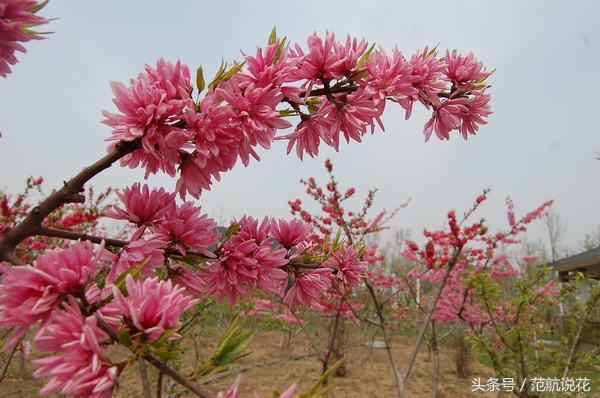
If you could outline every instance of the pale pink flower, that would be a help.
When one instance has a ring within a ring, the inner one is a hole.
[[[124,322],[143,334],[150,340],[157,340],[165,331],[181,326],[180,316],[186,311],[192,308],[198,301],[188,295],[184,287],[174,286],[170,280],[161,281],[157,278],[148,278],[143,281],[139,279],[135,280],[128,274],[125,281],[127,291],[129,296],[125,298],[117,288],[113,286],[113,293],[124,318]],[[178,334],[173,334],[172,339],[180,338]]]
[[[234,381],[225,395],[224,396],[222,392],[217,393],[219,394],[214,398],[241,398],[241,390],[240,392],[239,387],[241,380],[241,375],[238,375]]]
[[[156,236],[167,241],[169,245],[176,247],[184,256],[188,247],[197,250],[210,257],[215,256],[207,250],[208,247],[217,243],[219,238],[219,234],[215,232],[216,222],[205,214],[200,215],[201,207],[195,205],[191,202],[187,202],[180,206],[177,205],[171,208],[165,215],[165,220],[161,222],[156,226],[151,228]]]
[[[31,31],[32,27],[48,23],[45,18],[33,14],[30,10],[39,4],[36,0],[3,0],[0,4],[0,76],[6,78],[7,74],[11,73],[10,65],[15,65],[18,61],[14,54],[16,50],[25,53],[27,49],[19,42],[27,42],[33,39],[37,40],[44,39]]]
[[[37,346],[40,351],[54,352],[54,355],[32,361],[39,369],[34,373],[34,377],[39,378],[51,376],[50,382],[39,392],[45,394],[58,390],[63,394],[70,394],[74,397],[91,397],[106,398],[110,397],[118,376],[117,367],[111,365],[104,356],[98,340],[107,338],[106,334],[97,327],[96,317],[92,316],[84,318],[76,301],[69,295],[69,301],[64,303],[62,307],[64,311],[58,310],[53,311],[53,322],[38,332],[35,339]]]
[[[141,138],[143,148],[132,153],[121,159],[121,166],[137,167],[140,163],[146,170],[146,176],[161,170],[170,175],[175,176],[175,164],[179,163],[179,150],[191,146],[187,144],[193,133],[171,126],[175,122],[182,119],[184,111],[189,108],[194,109],[194,103],[191,98],[192,86],[189,68],[178,61],[175,65],[162,59],[158,60],[156,69],[146,64],[145,72],[140,73],[137,79],[131,79],[129,87],[117,82],[112,82],[111,86],[115,97],[114,102],[121,113],[102,111],[106,118],[103,122],[113,128],[112,135],[106,141],[112,141],[107,150],[112,150],[119,141],[133,141]]]
[[[319,268],[305,273],[297,274],[293,285],[286,294],[282,302],[292,305],[293,304],[308,304],[315,300],[325,291],[331,286],[332,269],[328,268]]]
[[[24,359],[28,359],[32,349],[31,342],[28,340],[23,339],[22,341],[21,348],[21,353]]]
[[[79,296],[83,295],[87,284],[95,271],[98,260],[103,251],[102,246],[94,255],[93,250],[93,244],[89,242],[74,242],[66,249],[59,248],[51,250],[46,250],[44,254],[40,255],[33,265],[13,266],[4,272],[4,277],[0,283],[0,327],[18,327],[4,347],[5,350],[17,343],[25,334],[30,325],[41,319],[43,326],[49,319],[51,311],[59,305],[68,294]]]
[[[308,239],[311,234],[311,225],[304,222],[298,219],[293,219],[289,222],[283,219],[276,221],[272,221],[270,231],[270,235],[276,239],[279,243],[287,249],[289,249]]]

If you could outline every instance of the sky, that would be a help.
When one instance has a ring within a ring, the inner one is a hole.
[[[573,247],[600,225],[600,160],[594,159],[600,151],[600,1],[454,1],[446,0],[404,1],[305,1],[299,2],[263,1],[90,1],[72,2],[53,0],[40,13],[53,21],[42,29],[54,31],[46,40],[26,43],[27,54],[17,54],[19,61],[7,79],[0,78],[0,190],[14,195],[22,191],[27,176],[44,176],[46,189],[56,188],[105,154],[110,128],[102,123],[102,110],[116,111],[109,81],[127,82],[160,58],[186,63],[193,72],[201,64],[207,77],[213,76],[222,60],[231,62],[266,45],[271,30],[276,26],[279,35],[305,47],[307,36],[332,31],[342,40],[348,34],[375,43],[389,51],[396,45],[407,57],[427,46],[473,54],[495,73],[488,79],[492,96],[490,121],[466,141],[456,131],[449,141],[424,140],[422,130],[431,112],[417,106],[407,122],[401,108],[388,103],[383,119],[386,129],[364,137],[363,143],[341,144],[339,152],[323,146],[318,157],[299,160],[294,153],[286,155],[286,142],[276,142],[269,151],[259,148],[261,159],[244,168],[241,162],[199,198],[204,211],[222,223],[242,216],[291,218],[288,201],[300,198],[309,210],[318,211],[298,180],[311,177],[324,184],[328,181],[323,161],[330,159],[341,188],[356,187],[356,200],[348,202],[348,210],[359,210],[369,189],[378,188],[372,216],[383,209],[393,210],[411,198],[410,204],[389,223],[392,230],[408,229],[419,242],[422,230],[443,228],[448,210],[465,213],[484,188],[490,188],[489,200],[474,214],[475,220],[484,217],[492,230],[508,229],[505,200],[510,195],[518,217],[553,198],[555,211],[568,226],[563,245]],[[122,188],[142,179],[145,171],[114,166],[90,181],[96,190],[106,187]],[[165,175],[151,176],[147,184],[172,190],[176,181]],[[526,239],[547,239],[542,223],[531,226]]]

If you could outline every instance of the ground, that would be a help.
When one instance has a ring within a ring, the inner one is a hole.
[[[214,394],[220,391],[226,391],[237,375],[239,370],[246,369],[242,374],[241,389],[243,397],[253,397],[255,393],[264,398],[273,396],[273,390],[277,389],[282,392],[295,382],[298,387],[297,392],[305,392],[321,375],[322,366],[315,356],[310,356],[309,343],[308,338],[301,333],[297,335],[289,352],[286,347],[280,348],[281,332],[271,331],[258,334],[248,349],[251,354],[232,365],[227,373],[228,376],[215,380],[202,387]],[[395,382],[386,349],[367,348],[365,335],[353,335],[349,341],[348,357],[346,361],[347,373],[345,377],[332,379],[338,385],[330,395],[335,398],[376,397],[396,397]],[[440,397],[460,397],[469,396],[496,397],[497,393],[471,393],[473,378],[479,377],[484,381],[493,376],[493,370],[475,361],[471,366],[471,372],[468,379],[457,379],[450,348],[441,347],[440,354],[441,369],[438,391]],[[409,397],[431,396],[431,391],[433,362],[425,345],[420,351],[407,383]],[[16,377],[17,370],[0,384],[0,397],[35,397],[48,380],[32,379],[34,367],[26,361],[26,376],[22,378]],[[120,377],[120,384],[115,396],[125,398],[143,397],[141,384],[137,366],[132,366]],[[412,348],[413,341],[398,336],[392,343],[400,364],[405,364]],[[199,338],[202,352],[207,353],[211,352],[223,330],[210,330],[207,334]],[[194,351],[191,345],[185,352],[182,368],[185,373],[186,365],[194,360]],[[61,393],[53,393],[50,398],[62,397]],[[155,375],[153,370],[149,376],[155,380]]]

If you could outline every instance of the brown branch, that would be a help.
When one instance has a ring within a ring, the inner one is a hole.
[[[16,247],[25,239],[37,234],[41,227],[44,219],[62,205],[68,203],[84,203],[85,197],[80,193],[84,190],[83,186],[93,177],[111,166],[115,162],[130,153],[142,147],[140,139],[130,142],[120,141],[112,151],[92,165],[86,168],[73,178],[64,184],[62,188],[52,194],[37,206],[33,208],[26,218],[14,228],[6,231],[4,236],[0,241],[0,261],[7,260]]]

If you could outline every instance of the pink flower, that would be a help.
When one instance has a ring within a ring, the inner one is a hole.
[[[125,209],[115,206],[107,211],[104,215],[116,219],[127,220],[135,224],[139,227],[144,225],[149,226],[158,221],[162,220],[167,212],[175,205],[174,197],[175,193],[167,193],[164,188],[154,189],[150,192],[148,185],[144,184],[143,186],[136,182],[132,186],[124,189],[123,192],[115,191],[121,202],[125,205]]]
[[[220,235],[214,231],[216,227],[216,222],[205,214],[200,216],[201,208],[196,206],[191,202],[187,202],[180,206],[177,205],[171,208],[165,215],[165,220],[161,222],[158,226],[152,227],[152,231],[160,238],[166,240],[168,244],[178,248],[181,253],[185,255],[186,248],[191,248],[197,250],[210,257],[215,256],[207,250],[208,247],[217,243]]]
[[[224,396],[222,392],[218,392],[220,393],[214,398],[241,398],[241,392],[239,389],[239,387],[241,379],[241,375],[240,375],[236,377],[236,378],[225,395]]]
[[[11,73],[10,65],[15,65],[18,61],[14,54],[15,51],[26,52],[25,47],[18,42],[26,42],[34,39],[38,40],[43,38],[31,31],[32,27],[48,23],[45,18],[33,14],[30,10],[39,4],[34,0],[3,0],[0,6],[0,76],[6,78],[7,74]]]
[[[273,221],[271,224],[270,234],[283,246],[287,249],[291,248],[302,242],[307,240],[311,233],[311,226],[298,219],[293,219],[288,222],[281,218],[279,221]]]
[[[331,286],[331,277],[332,270],[328,268],[320,268],[308,272],[296,275],[296,279],[293,285],[284,297],[283,302],[291,305],[294,304],[308,304],[315,300],[325,291]]]
[[[472,86],[476,85],[476,80],[487,78],[492,73],[482,70],[484,62],[478,62],[473,53],[469,53],[466,57],[461,54],[457,54],[456,49],[450,53],[447,49],[445,61],[447,66],[447,77],[454,82],[458,90],[470,90]]]
[[[283,119],[275,109],[283,98],[282,92],[273,86],[262,87],[251,84],[242,90],[236,77],[220,84],[216,91],[230,106],[234,113],[232,125],[239,133],[239,152],[240,158],[246,167],[249,163],[250,154],[256,159],[260,159],[253,148],[258,145],[269,150],[271,144],[274,140],[276,129],[291,127],[291,123]]]
[[[103,251],[102,246],[94,255],[93,250],[93,244],[89,242],[75,242],[66,249],[60,249],[46,250],[36,261],[33,265],[14,266],[5,271],[5,275],[0,284],[0,327],[19,327],[6,344],[4,349],[11,347],[19,341],[25,334],[30,325],[41,319],[43,327],[49,319],[51,311],[59,305],[68,294],[79,296],[83,295],[87,284],[94,272],[100,256]]]
[[[296,154],[302,161],[304,152],[313,157],[318,154],[318,148],[322,139],[328,146],[333,146],[333,142],[332,137],[337,126],[334,119],[328,117],[324,114],[318,113],[314,113],[309,115],[301,115],[302,119],[293,133],[283,136],[278,137],[275,139],[290,139],[287,148],[288,155],[296,144]]]
[[[373,94],[367,89],[361,88],[354,93],[346,94],[334,95],[335,99],[334,103],[328,101],[322,105],[318,112],[326,117],[335,120],[336,124],[330,132],[330,137],[333,142],[333,147],[337,152],[339,149],[339,131],[343,132],[345,138],[348,143],[352,139],[361,143],[361,137],[367,132],[367,128],[371,126],[371,132],[374,132],[374,120],[377,120],[379,125],[383,130],[383,124],[379,118],[381,115],[381,108],[374,106],[373,99]]]
[[[142,274],[149,277],[154,275],[152,268],[158,268],[164,265],[165,258],[164,255],[164,249],[168,243],[161,237],[148,240],[140,239],[131,241],[128,245],[121,249],[113,259],[114,264],[107,276],[106,280],[112,284],[119,275],[131,268],[146,262]]]
[[[131,275],[127,275],[125,282],[129,297],[125,298],[117,288],[112,288],[115,299],[123,315],[125,323],[130,325],[135,331],[142,332],[144,336],[151,340],[157,340],[165,331],[181,326],[179,319],[182,314],[193,307],[199,301],[191,298],[186,292],[184,287],[175,287],[170,280],[160,281],[156,278],[148,278],[143,281],[139,279],[134,280]],[[172,338],[180,338],[175,333]]]
[[[54,321],[37,334],[35,340],[39,350],[56,353],[54,355],[32,361],[33,364],[40,367],[33,375],[37,378],[53,376],[47,385],[41,390],[39,394],[46,394],[58,390],[63,394],[70,394],[74,397],[90,397],[107,398],[112,396],[112,392],[118,376],[118,370],[103,355],[98,341],[107,337],[97,326],[96,318],[92,316],[85,318],[81,314],[78,303],[70,296],[69,301],[62,306],[64,311],[57,310],[53,311]]]
[[[179,150],[191,146],[187,143],[193,133],[173,126],[175,122],[182,119],[184,111],[189,108],[194,110],[194,103],[191,98],[192,86],[188,67],[177,62],[175,65],[162,59],[158,60],[156,69],[146,64],[146,72],[142,72],[137,79],[131,79],[131,87],[125,87],[122,83],[112,82],[111,86],[115,97],[114,102],[121,113],[102,111],[106,118],[103,122],[113,128],[112,136],[106,140],[112,141],[107,150],[112,150],[119,141],[133,141],[141,138],[143,148],[132,153],[121,159],[121,165],[133,168],[140,164],[146,168],[146,176],[161,170],[170,175],[175,176],[175,164],[179,163]]]
[[[184,287],[193,295],[198,298],[202,298],[206,291],[207,284],[208,286],[210,274],[205,270],[193,271],[184,267],[183,265],[175,264],[167,268],[168,278],[180,286]]]
[[[30,340],[22,340],[21,351],[21,353],[24,359],[28,359],[32,349]]]
[[[367,269],[366,261],[360,261],[360,254],[353,246],[344,245],[334,252],[332,254],[326,264],[329,266],[334,266],[338,267],[337,273],[335,273],[334,277],[342,283],[338,286],[343,293],[347,287],[358,287],[360,281]]]
[[[269,223],[266,216],[261,223],[251,217],[244,216],[240,222],[238,232],[223,245],[223,252],[218,261],[210,264],[207,268],[211,273],[207,295],[216,294],[217,302],[227,297],[232,307],[237,301],[238,297],[250,297],[252,291],[255,286],[275,294],[279,294],[282,288],[283,281],[287,278],[287,272],[279,268],[289,262],[286,256],[287,250],[283,249],[272,251],[273,243],[269,238]]]

